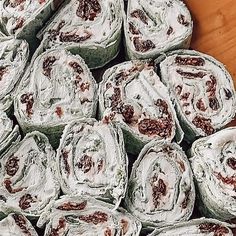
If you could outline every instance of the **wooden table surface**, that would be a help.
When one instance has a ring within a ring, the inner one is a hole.
[[[193,18],[194,24],[193,38],[192,39],[191,48],[205,53],[211,55],[223,63],[226,67],[230,73],[234,80],[234,84],[236,89],[236,0],[184,0],[189,9]],[[230,124],[236,126],[236,120]]]

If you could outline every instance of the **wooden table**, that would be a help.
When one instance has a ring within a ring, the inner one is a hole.
[[[226,67],[232,76],[234,80],[234,84],[236,89],[236,0],[185,0],[186,5],[188,6],[192,15],[194,23],[194,29],[192,41],[191,48],[205,53],[211,55],[223,63]],[[236,119],[231,125],[236,125]]]

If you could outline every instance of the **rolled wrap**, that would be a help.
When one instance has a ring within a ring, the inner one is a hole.
[[[35,1],[27,0],[0,0],[0,26],[5,34],[13,36],[17,38],[26,39],[32,41],[33,37],[35,37],[37,32],[43,25],[52,15],[53,13],[59,6],[65,0],[33,0]]]
[[[182,131],[179,127],[178,121],[176,117],[175,111],[171,103],[167,88],[163,84],[154,70],[153,64],[148,61],[128,61],[112,67],[105,72],[99,89],[99,112],[105,123],[113,122],[120,126],[123,130],[127,148],[127,151],[131,153],[138,153],[145,144],[154,138],[162,140],[172,140],[175,136],[179,142],[182,138]]]
[[[185,154],[177,144],[164,141],[153,140],[144,147],[134,164],[132,170],[128,184],[127,190],[127,194],[125,198],[125,204],[128,210],[142,222],[144,227],[154,226],[161,227],[188,220],[192,213],[194,207],[195,197],[195,190],[190,165]]]
[[[109,204],[87,197],[73,197],[65,196],[55,202],[52,208],[42,214],[37,224],[39,228],[46,224],[46,228],[44,236],[55,235],[59,235],[57,234],[63,235],[65,234],[69,236],[80,235],[80,236],[101,235],[109,236],[111,235],[138,236],[140,232],[141,228],[141,223],[128,213],[125,210],[121,209],[114,211],[113,206]]]
[[[213,219],[199,218],[201,219],[195,219],[188,222],[182,223],[177,224],[173,226],[160,229],[157,229],[152,233],[147,236],[174,236],[172,235],[179,236],[185,235],[204,236],[232,236],[234,235],[231,229],[229,224]]]
[[[37,232],[35,230],[28,219],[24,216],[22,214],[12,213],[13,214],[9,214],[7,217],[0,221],[0,230],[1,228],[0,235],[3,236],[38,236]]]
[[[171,93],[175,103],[177,114],[188,141],[193,141],[196,137],[209,135],[220,129],[233,119],[235,112],[236,104],[234,87],[232,78],[223,65],[212,57],[196,51],[188,50],[178,50],[169,53],[164,56],[157,59],[157,63],[161,61],[160,65],[161,79],[168,87]]]
[[[194,142],[191,149],[191,154],[192,158],[190,160],[198,190],[201,203],[198,204],[201,210],[204,215],[224,220],[236,218],[236,145],[236,127],[232,127],[220,131],[208,137],[202,138]]]
[[[178,0],[138,0],[136,1],[128,1],[127,12],[124,16],[124,26],[125,40],[127,55],[129,59],[140,59],[155,58],[161,53],[175,49],[182,48],[189,48],[191,38],[193,25],[189,11],[183,2]]]
[[[123,0],[72,0],[59,11],[47,26],[39,35],[39,37],[43,37],[43,41],[38,51],[39,52],[47,48],[62,46],[65,47],[74,53],[82,56],[90,68],[97,68],[103,66],[114,58],[118,54],[121,38],[122,16]]]
[[[0,213],[7,214],[11,212],[19,212],[31,218],[38,218],[48,204],[49,205],[58,196],[60,188],[59,184],[56,178],[56,171],[55,154],[46,136],[36,131],[27,134],[21,142],[13,147],[5,154],[0,157]]]
[[[127,184],[128,172],[128,160],[124,148],[123,136],[121,130],[109,124],[98,122],[94,119],[86,119],[75,121],[67,125],[63,133],[57,153],[57,166],[59,173],[62,191],[66,194],[77,195],[90,195],[111,202],[117,206],[118,206],[125,193]]]
[[[16,125],[14,126],[12,119],[11,121],[4,112],[0,111],[0,155],[4,152],[11,146],[19,142],[21,138],[18,125]]]
[[[0,110],[6,111],[10,115],[12,108],[13,94],[17,84],[23,73],[28,60],[29,52],[28,45],[27,41],[14,39],[10,37],[6,37],[2,38],[0,36],[0,89],[1,87],[0,96]]]
[[[21,127],[25,133],[34,130],[38,130],[48,135],[51,143],[55,146],[58,142],[63,129],[66,124],[73,120],[84,117],[94,117],[96,113],[97,103],[97,84],[83,59],[78,55],[76,56],[63,49],[53,49],[47,51],[38,57],[37,58],[28,69],[21,81],[15,99],[15,115]]]

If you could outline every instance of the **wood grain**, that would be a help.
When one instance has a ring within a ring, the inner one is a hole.
[[[192,39],[191,48],[205,53],[211,55],[223,63],[226,67],[230,73],[234,80],[234,84],[236,89],[236,0],[184,0],[189,9],[193,18],[194,24],[193,38]],[[236,119],[229,125],[230,126],[236,126]]]

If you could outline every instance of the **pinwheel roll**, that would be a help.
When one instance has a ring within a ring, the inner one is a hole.
[[[11,112],[13,96],[13,93],[17,83],[21,77],[24,71],[28,58],[29,54],[28,45],[26,41],[22,40],[17,40],[10,37],[6,37],[4,38],[0,37],[0,89],[1,87],[0,94],[0,110],[5,111],[10,114]]]
[[[145,227],[153,226],[162,227],[165,225],[171,225],[179,222],[188,220],[192,213],[194,207],[195,197],[195,191],[191,169],[189,163],[185,154],[177,144],[164,141],[153,140],[143,148],[138,158],[135,162],[133,166],[127,189],[128,189],[125,199],[125,203],[128,210],[142,222]]]
[[[199,193],[199,197],[201,201],[200,207],[201,205],[201,210],[205,215],[224,220],[231,219],[236,217],[236,127],[235,127],[222,130],[208,137],[202,138],[194,142],[191,149],[191,163]]]
[[[82,56],[90,68],[96,68],[101,67],[113,59],[118,53],[121,39],[122,17],[123,0],[71,0],[68,4],[59,11],[45,29],[40,32],[38,36],[43,38],[43,41],[39,50],[38,51],[55,46],[61,46],[65,47],[74,53]]]
[[[37,232],[35,230],[28,219],[24,216],[21,214],[13,213],[9,215],[4,219],[0,221],[0,230],[1,228],[0,235],[3,236],[38,236]]]
[[[14,126],[12,121],[7,117],[6,113],[0,111],[0,155],[10,147],[10,146],[15,144],[19,142],[21,137],[20,136],[19,127],[16,125]]]
[[[179,236],[185,235],[204,236],[232,236],[234,235],[230,227],[231,225],[224,222],[220,222],[220,221],[213,219],[209,219],[202,218],[198,219],[195,219],[188,222],[183,223],[179,223],[173,226],[159,229],[157,229],[152,233],[147,236],[174,236],[172,235]]]
[[[167,54],[165,58],[160,64],[162,80],[168,87],[175,101],[177,113],[178,116],[186,135],[186,139],[190,141],[194,140],[198,136],[206,136],[211,134],[223,127],[234,117],[236,104],[235,99],[235,93],[232,79],[230,75],[222,64],[213,58],[200,52],[187,50],[177,50]],[[157,62],[162,60],[164,58],[159,58]]]
[[[13,147],[5,154],[0,157],[0,213],[5,214],[12,212],[19,212],[31,218],[37,218],[42,213],[46,206],[50,204],[58,196],[60,188],[59,184],[56,178],[56,171],[55,154],[46,136],[36,131],[26,135],[22,141]]]
[[[29,0],[0,0],[0,26],[5,34],[9,35],[13,35],[17,38],[21,38],[29,40],[34,36],[36,36],[37,31],[41,28],[46,21],[51,17],[53,13],[59,6],[64,0],[37,0],[33,1]]]
[[[154,138],[161,139],[172,140],[176,134],[182,135],[178,125],[174,109],[172,106],[167,89],[154,71],[153,65],[147,61],[129,61],[116,65],[109,69],[104,73],[102,82],[100,83],[99,98],[99,104],[100,116],[103,116],[104,122],[114,122],[122,127],[128,152],[134,153],[138,153],[145,144]],[[177,138],[181,140],[181,136]]]
[[[125,152],[122,132],[119,128],[115,128],[114,126],[98,122],[94,119],[83,120],[75,121],[67,125],[63,133],[57,153],[57,158],[61,187],[65,194],[70,194],[89,195],[109,201],[115,204],[117,207],[125,194],[127,182],[128,172],[127,168],[128,164],[127,156]]]
[[[155,58],[160,54],[166,51],[181,48],[188,48],[190,43],[193,25],[189,11],[183,2],[179,0],[138,0],[136,1],[128,1],[127,13],[124,17],[124,26],[126,49],[128,58],[133,59],[137,59]]]
[[[68,122],[82,117],[94,117],[96,112],[97,102],[97,84],[87,66],[79,55],[76,56],[63,49],[53,49],[47,51],[39,56],[37,58],[32,64],[25,74],[19,86],[15,100],[15,114],[18,121],[24,132],[35,130],[38,130],[48,135],[51,142],[53,144],[57,143],[64,127]]]
[[[46,223],[46,228],[44,236],[55,235],[66,235],[71,236],[78,235],[82,236],[97,235],[101,235],[110,236],[115,235],[134,236],[138,236],[140,232],[141,228],[141,223],[123,209],[114,210],[112,205],[89,197],[73,197],[65,196],[55,202],[51,209],[42,214],[39,220],[37,225],[41,227]]]

